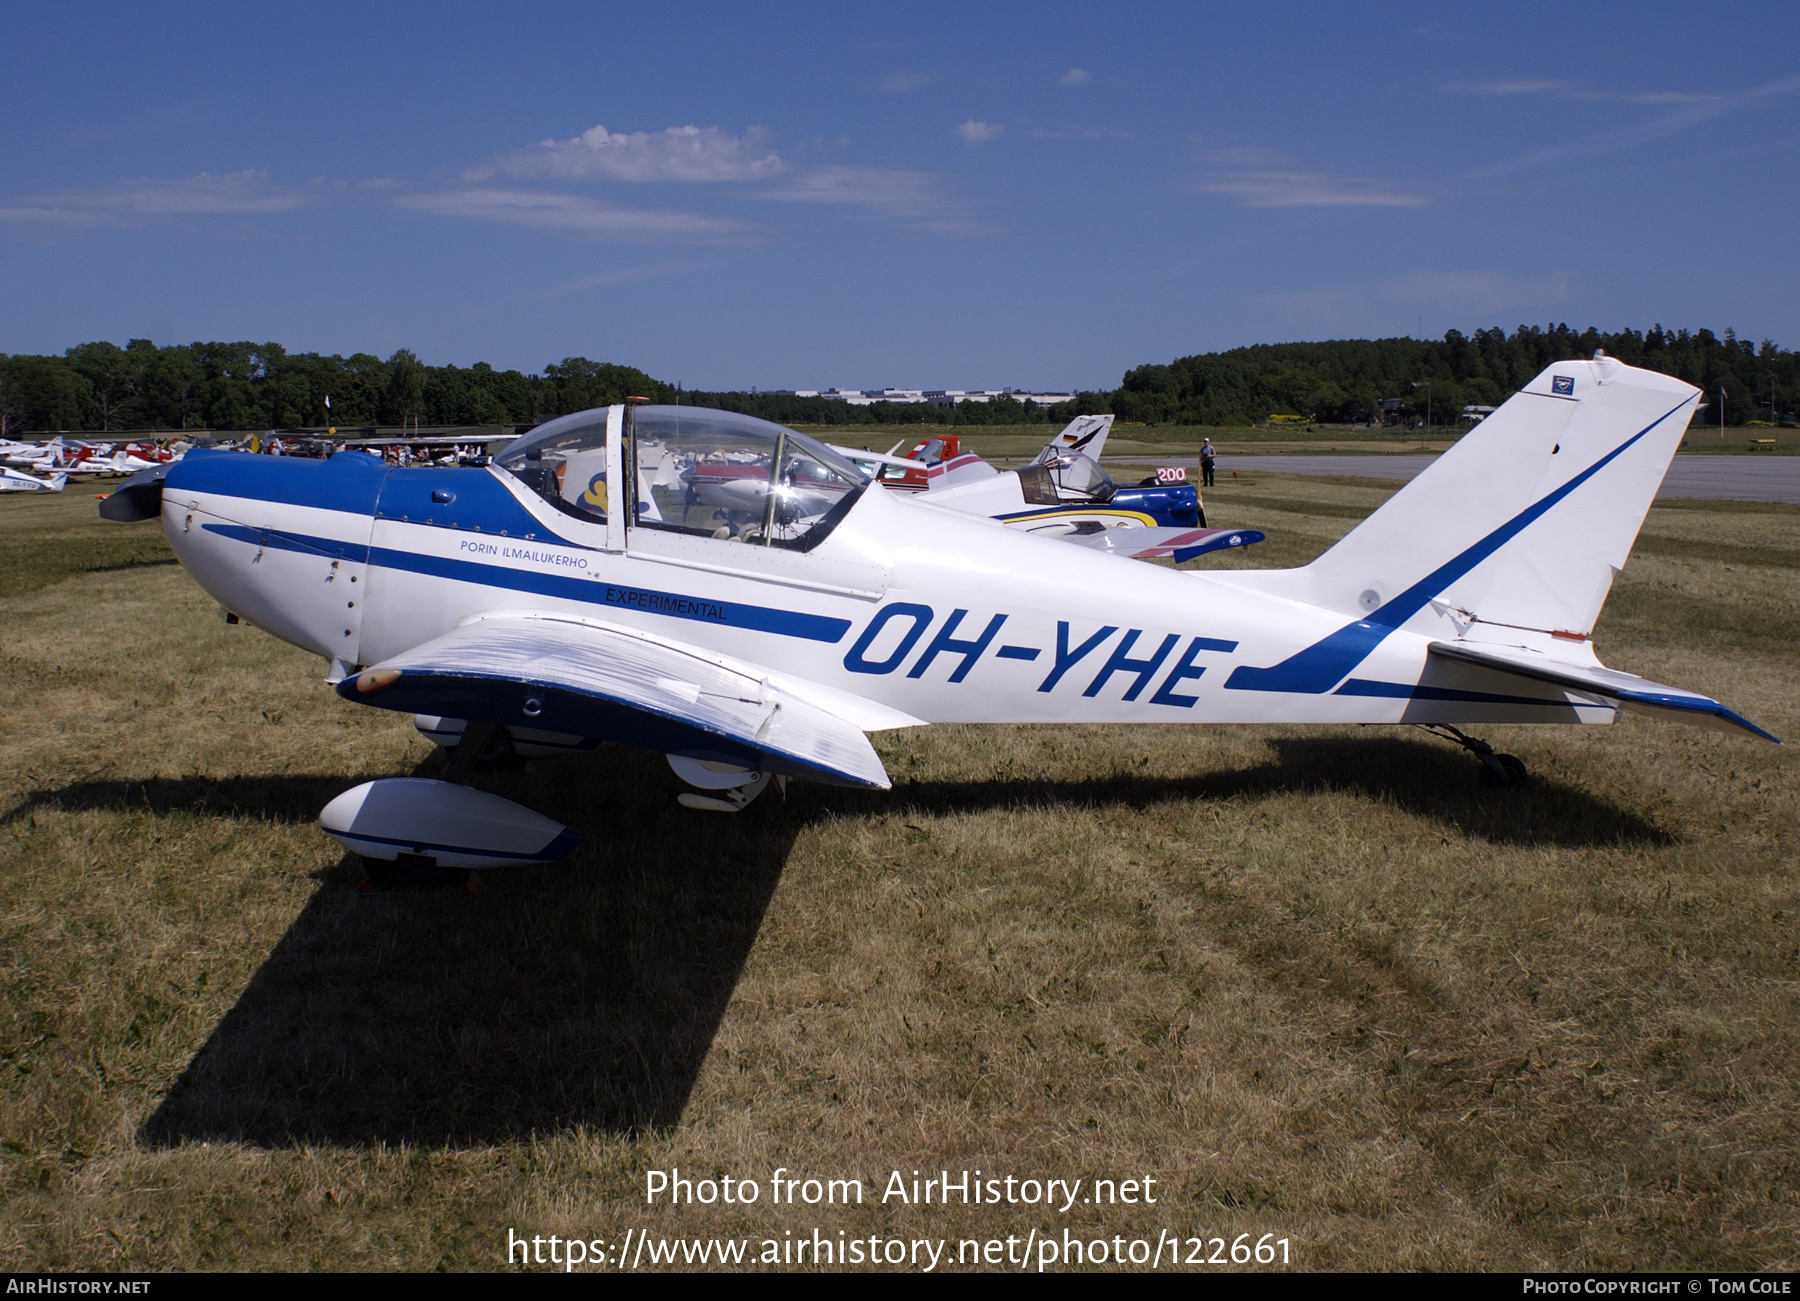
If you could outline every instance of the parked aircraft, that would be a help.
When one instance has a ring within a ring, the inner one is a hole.
[[[1109,415],[1077,417],[1019,471],[1000,471],[973,452],[961,452],[956,435],[938,436],[914,448],[916,459],[832,446],[866,474],[891,490],[929,493],[931,503],[997,519],[1010,527],[1132,558],[1171,558],[1181,563],[1212,551],[1246,547],[1265,539],[1257,530],[1208,529],[1197,489],[1187,484],[1152,481],[1121,487],[1097,462],[1114,417]]]
[[[363,784],[327,806],[325,829],[364,856],[458,867],[553,860],[570,849],[576,834],[545,817],[457,786],[477,757],[517,728],[660,751],[695,790],[684,804],[740,809],[777,777],[886,789],[890,782],[868,733],[940,722],[1419,724],[1468,747],[1496,782],[1520,783],[1524,766],[1458,730],[1479,723],[1608,724],[1622,710],[1775,740],[1713,698],[1603,667],[1590,640],[1595,621],[1701,395],[1684,382],[1597,356],[1551,366],[1311,565],[1295,569],[1180,571],[1059,545],[920,497],[884,493],[829,447],[782,427],[725,411],[617,406],[556,419],[514,443],[487,469],[397,469],[360,453],[312,461],[201,451],[132,479],[100,506],[109,519],[160,517],[180,562],[232,614],[324,658],[345,701],[465,722],[443,780],[385,779]],[[765,466],[759,518],[732,533],[661,468],[691,462]],[[596,507],[577,499],[590,483],[568,467],[598,456],[620,493]]]
[[[925,491],[932,488],[941,489],[999,473],[976,453],[961,451],[959,435],[939,435],[918,443],[907,457],[896,456],[900,443],[884,454],[832,444],[833,449],[849,459],[870,478],[895,491]],[[1115,416],[1108,414],[1076,417],[1048,443],[1031,464],[1039,464],[1060,454],[1083,452],[1098,463]]]
[[[63,459],[64,447],[63,439],[59,436],[43,443],[31,443],[9,442],[6,449],[6,461],[8,465],[50,468]]]
[[[21,444],[21,450],[10,453],[6,458],[9,464],[28,468],[40,474],[62,473],[78,477],[130,473],[122,467],[116,468],[92,458],[92,448],[86,443],[66,443],[59,435],[43,444]]]
[[[13,492],[17,491],[36,492],[44,491],[55,492],[63,491],[68,477],[66,473],[58,473],[46,480],[8,468],[0,467],[0,491]]]

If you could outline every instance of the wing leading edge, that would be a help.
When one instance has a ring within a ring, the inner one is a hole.
[[[1554,660],[1538,652],[1520,648],[1434,641],[1427,647],[1431,655],[1552,684],[1612,702],[1628,711],[1725,732],[1747,734],[1779,744],[1779,739],[1710,697],[1599,666],[1584,666]]]
[[[793,681],[696,648],[588,620],[525,614],[479,616],[452,631],[346,678],[336,688],[345,699],[406,712],[443,715],[612,740],[673,754],[831,783],[886,789],[892,784],[864,731],[920,724],[912,716],[827,688]]]

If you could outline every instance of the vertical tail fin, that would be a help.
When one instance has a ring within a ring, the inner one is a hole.
[[[1417,619],[1417,630],[1453,635],[1478,623],[1572,635],[1578,641],[1590,634],[1614,576],[1623,565],[1701,395],[1692,385],[1655,372],[1633,368],[1596,354],[1594,360],[1558,363],[1545,370],[1324,555],[1300,571],[1245,577],[1247,584],[1351,615],[1378,627],[1397,628]]]
[[[1042,450],[1031,464],[1043,464],[1062,454],[1081,452],[1098,462],[1115,418],[1112,414],[1077,416]]]

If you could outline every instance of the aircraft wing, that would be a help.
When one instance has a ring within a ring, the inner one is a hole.
[[[1780,740],[1710,697],[1643,679],[1635,675],[1602,667],[1570,664],[1523,647],[1434,641],[1427,647],[1431,655],[1555,685],[1613,702],[1628,711],[1725,732],[1745,733],[1780,744]]]
[[[1243,529],[1194,529],[1160,526],[1113,528],[1090,534],[1061,534],[1054,539],[1129,558],[1145,559],[1167,557],[1180,563],[1209,552],[1241,548],[1263,541],[1266,535],[1259,531]]]
[[[337,692],[348,700],[413,713],[434,714],[611,740],[689,757],[830,783],[888,789],[891,783],[864,731],[916,725],[922,720],[832,688],[794,680],[709,651],[600,622],[553,615],[521,613],[483,616],[339,682]]]

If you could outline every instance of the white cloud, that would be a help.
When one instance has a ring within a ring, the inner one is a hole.
[[[854,167],[827,167],[793,176],[778,186],[762,192],[761,197],[774,201],[852,206],[937,234],[968,235],[992,233],[993,227],[973,216],[979,204],[950,192],[936,175],[919,171]]]
[[[552,192],[479,187],[431,193],[415,193],[396,197],[394,206],[441,215],[467,217],[538,228],[573,230],[615,240],[713,242],[740,233],[744,227],[734,220],[684,212],[623,207],[593,197]]]
[[[976,147],[1005,133],[1004,126],[990,123],[971,118],[952,130],[952,134],[958,136],[970,147]]]
[[[107,185],[30,194],[0,208],[0,221],[75,226],[139,226],[149,222],[201,217],[266,216],[309,206],[322,200],[320,192],[272,184],[266,172],[250,169],[241,172],[218,175],[203,173],[188,177],[164,179],[138,178]]]
[[[1603,130],[1549,144],[1501,162],[1465,173],[1470,179],[1497,179],[1539,166],[1596,157],[1640,146],[1675,134],[1733,110],[1787,96],[1800,89],[1800,77],[1791,77],[1729,94],[1674,91],[1636,92],[1593,91],[1568,83],[1535,80],[1471,83],[1446,83],[1441,89],[1450,93],[1477,95],[1543,94],[1569,99],[1612,102],[1662,107],[1667,111],[1635,124]]]
[[[1085,84],[1091,81],[1091,74],[1080,68],[1072,68],[1058,79],[1060,85],[1073,86]]]
[[[740,136],[716,127],[676,126],[659,132],[614,133],[600,124],[569,140],[548,139],[535,146],[503,154],[465,174],[465,180],[489,180],[496,172],[525,177],[568,180],[711,182],[758,180],[783,171],[781,156],[765,147],[766,132],[753,127]]]
[[[1438,87],[1440,92],[1470,96],[1512,96],[1541,94],[1559,98],[1651,105],[1690,104],[1732,105],[1784,96],[1800,89],[1800,77],[1790,77],[1736,92],[1707,92],[1672,90],[1652,91],[1611,91],[1588,88],[1575,83],[1544,79],[1518,79],[1479,82],[1459,81],[1445,83]]]
[[[1539,95],[1570,99],[1657,105],[1680,103],[1721,103],[1736,97],[1711,93],[1682,91],[1614,92],[1584,88],[1574,83],[1544,79],[1528,78],[1479,82],[1463,81],[1447,82],[1438,87],[1440,93],[1479,97],[1509,97]]]
[[[1321,173],[1284,170],[1254,170],[1211,174],[1193,180],[1186,188],[1194,192],[1221,194],[1239,199],[1245,206],[1261,208],[1341,207],[1415,208],[1429,205],[1431,198],[1422,191],[1379,179],[1333,176]]]
[[[909,215],[931,210],[941,201],[942,187],[936,177],[927,172],[857,167],[827,167],[801,174],[772,189],[763,192],[763,197],[783,201],[856,205]]]

